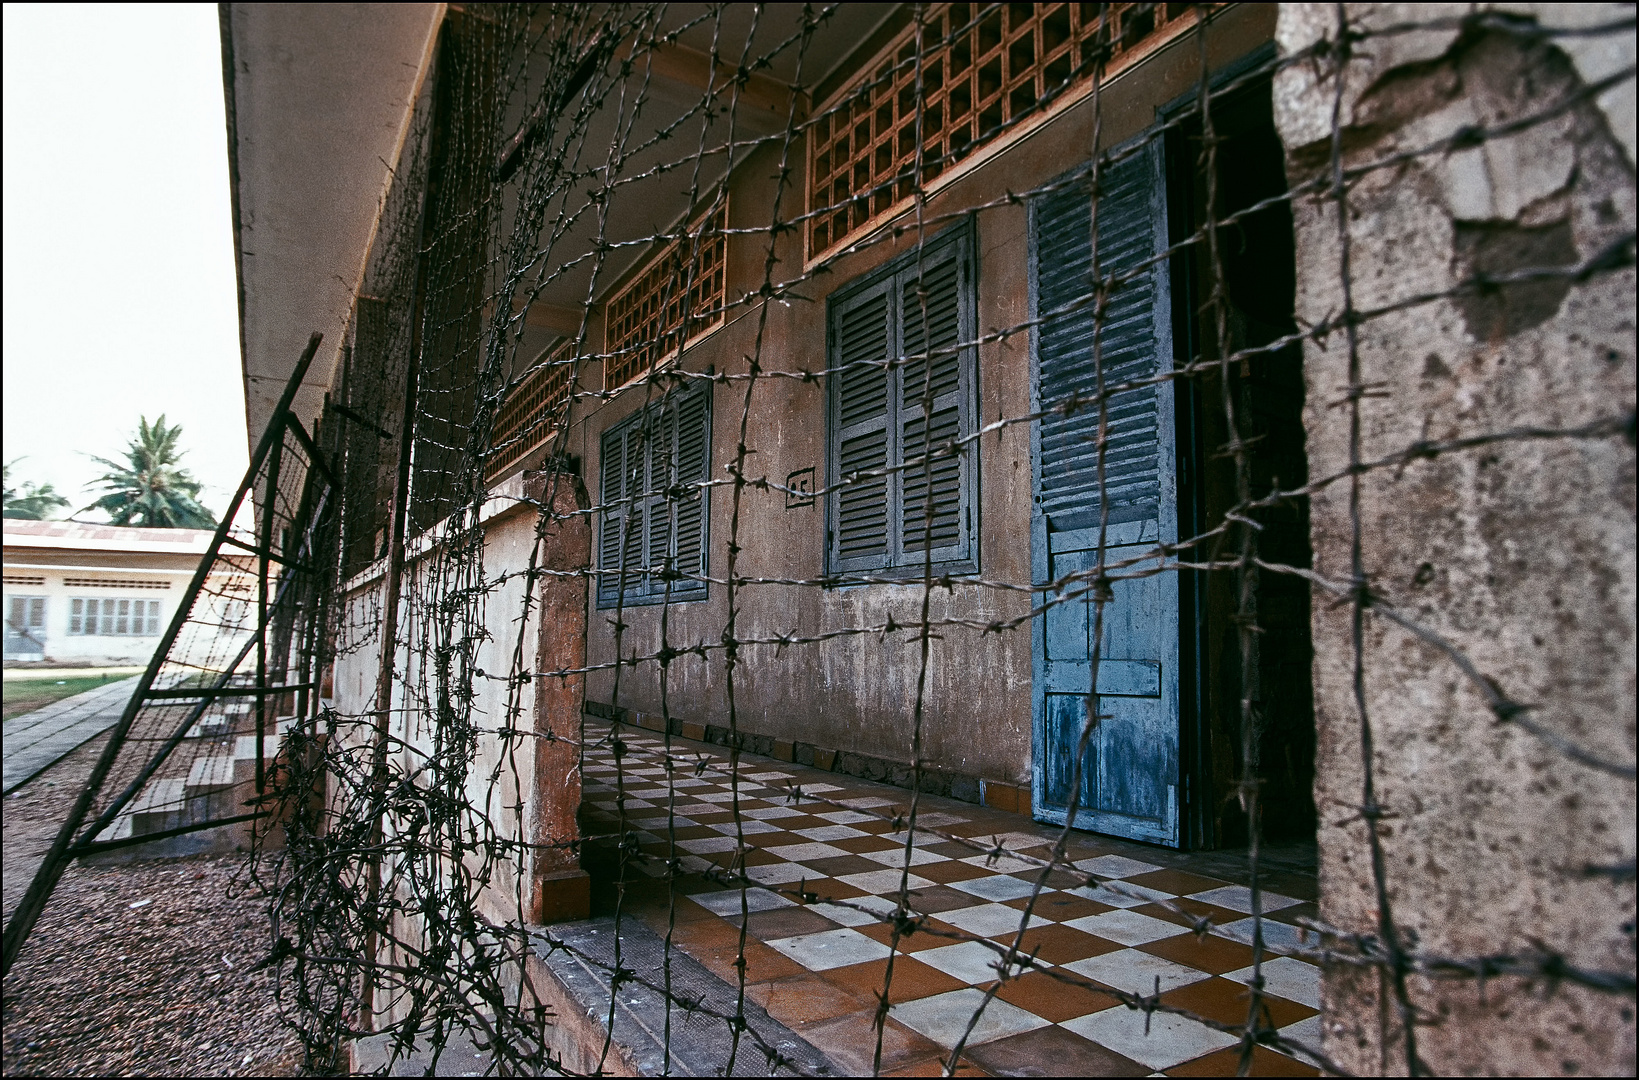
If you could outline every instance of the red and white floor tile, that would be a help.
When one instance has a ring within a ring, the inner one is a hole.
[[[1110,995],[1059,981],[1040,971],[1012,971],[970,1032],[972,1014],[999,977],[997,953],[973,938],[1009,945],[1018,936],[1040,865],[1027,859],[977,852],[956,837],[1043,858],[1058,831],[999,810],[923,795],[909,868],[905,868],[905,834],[891,820],[909,809],[910,794],[900,788],[742,754],[736,820],[727,753],[722,748],[673,739],[668,770],[663,738],[624,728],[619,737],[629,748],[618,765],[606,732],[585,753],[583,816],[591,835],[626,828],[642,855],[628,861],[626,911],[673,935],[675,945],[730,982],[736,981],[740,919],[745,916],[747,992],[770,1013],[852,1072],[870,1072],[876,1045],[875,1004],[887,978],[893,933],[889,922],[902,881],[927,928],[897,941],[881,1060],[883,1074],[934,1074],[965,1032],[964,1075],[1234,1075],[1240,1056],[1235,1038],[1189,1017],[1132,1010]],[[1077,833],[1068,846],[1077,874],[1056,870],[1038,896],[1020,946],[1042,967],[1059,968],[1104,987],[1149,996],[1221,1023],[1244,1024],[1252,969],[1250,888],[1226,878],[1224,858],[1210,860],[1221,877],[1193,871],[1191,855]],[[1319,1046],[1319,968],[1299,957],[1308,943],[1296,918],[1314,912],[1314,877],[1288,871],[1270,876],[1262,893],[1267,1020],[1283,1034]],[[1308,1064],[1260,1047],[1252,1063],[1254,1075],[1316,1075]],[[728,888],[697,873],[736,866],[762,887]],[[668,851],[683,860],[674,912],[664,879]],[[1210,915],[1212,930],[1198,936],[1189,923]]]

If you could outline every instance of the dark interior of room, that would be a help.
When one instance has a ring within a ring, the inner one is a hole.
[[[1244,676],[1236,571],[1185,573],[1181,591],[1184,665],[1184,762],[1189,774],[1188,841],[1193,848],[1236,848],[1248,843],[1247,821],[1237,791],[1242,768],[1242,686],[1249,680],[1262,835],[1273,843],[1313,840],[1316,817],[1312,791],[1315,747],[1308,585],[1292,575],[1258,575],[1254,568],[1250,607],[1257,629],[1250,641],[1250,672]],[[1204,228],[1210,196],[1216,222],[1216,272],[1205,236],[1174,259],[1174,320],[1179,364],[1264,347],[1294,332],[1295,261],[1291,210],[1283,200],[1231,221],[1224,220],[1286,192],[1284,151],[1273,126],[1269,83],[1265,81],[1212,102],[1214,184],[1208,185],[1203,124],[1194,116],[1169,135],[1169,218],[1174,244]],[[1198,535],[1220,522],[1239,499],[1230,414],[1243,444],[1252,499],[1304,485],[1308,478],[1303,425],[1304,386],[1301,345],[1294,343],[1208,368],[1178,385],[1180,536]],[[1300,567],[1311,565],[1307,499],[1297,498],[1257,510],[1256,554],[1264,560]],[[1187,560],[1235,560],[1240,554],[1240,536],[1229,531],[1180,554]],[[1214,297],[1213,281],[1222,282],[1222,296]]]

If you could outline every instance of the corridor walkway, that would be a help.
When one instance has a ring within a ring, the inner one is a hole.
[[[664,936],[672,917],[664,867],[669,825],[686,874],[678,879],[673,942],[721,979],[736,983],[742,891],[701,874],[739,867],[758,886],[747,890],[747,996],[828,1056],[841,1073],[870,1073],[876,1038],[872,1023],[890,955],[892,899],[900,886],[905,835],[893,821],[910,806],[907,790],[742,753],[736,824],[725,749],[672,737],[669,758],[661,735],[622,726],[619,767],[609,731],[588,721],[582,827],[608,841],[624,826],[638,846],[627,856],[623,908]],[[1055,872],[1038,900],[1023,946],[1044,967],[1058,967],[1102,986],[1147,995],[1224,1024],[1244,1024],[1252,962],[1250,900],[1243,860],[1230,853],[1187,854],[1077,832],[1068,853],[1079,873]],[[975,939],[1011,943],[1039,870],[1029,857],[1044,855],[1056,832],[1017,815],[924,794],[909,878],[912,904],[930,930],[900,938],[880,1070],[886,1075],[936,1075],[997,973],[997,954]],[[1007,980],[966,1042],[963,1075],[1234,1075],[1239,1055],[1232,1037],[1188,1017],[1131,1010],[1109,996],[1031,970]],[[1296,852],[1278,852],[1263,880],[1267,1021],[1285,1035],[1319,1046],[1319,968],[1299,957],[1311,940],[1297,920],[1315,914],[1316,882]],[[611,912],[615,845],[590,842],[588,853],[604,914]],[[1307,1063],[1258,1047],[1253,1075],[1316,1075]],[[1211,930],[1197,935],[1190,923],[1210,917]]]
[[[5,721],[0,745],[3,749],[3,793],[8,794],[84,743],[117,723],[139,681],[133,676],[108,683]]]

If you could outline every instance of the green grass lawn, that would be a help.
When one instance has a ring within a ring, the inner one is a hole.
[[[63,698],[101,686],[116,679],[130,677],[122,675],[111,677],[95,676],[70,678],[65,680],[39,679],[6,680],[3,685],[3,714],[5,720],[50,704]]]

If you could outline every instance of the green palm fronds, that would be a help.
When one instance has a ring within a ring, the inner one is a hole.
[[[212,528],[217,524],[212,513],[197,501],[203,485],[178,464],[183,452],[177,448],[182,429],[179,424],[167,426],[163,414],[152,424],[140,417],[138,433],[128,444],[124,464],[104,458],[92,459],[109,470],[89,486],[105,488],[106,494],[86,508],[104,510],[115,525],[168,528]]]
[[[53,512],[69,505],[68,500],[56,492],[52,484],[48,483],[37,485],[31,481],[24,481],[21,491],[12,488],[10,481],[10,468],[16,461],[4,464],[4,479],[3,510],[5,518],[42,520],[51,518]]]

